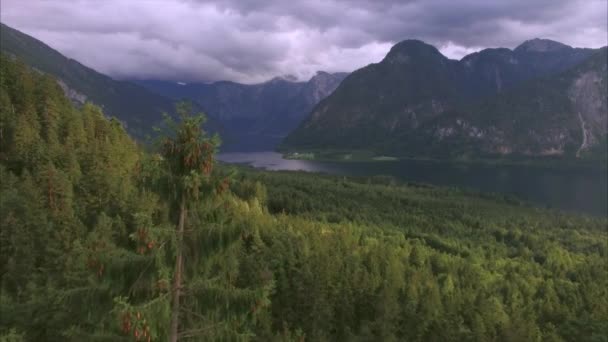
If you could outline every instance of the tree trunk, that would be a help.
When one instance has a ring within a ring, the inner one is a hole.
[[[183,257],[182,253],[183,249],[183,239],[185,222],[187,213],[185,196],[183,194],[182,197],[180,207],[180,212],[179,221],[177,229],[177,251],[175,269],[173,286],[172,291],[172,306],[170,332],[170,342],[178,342],[179,310],[180,312],[180,300],[183,263]]]

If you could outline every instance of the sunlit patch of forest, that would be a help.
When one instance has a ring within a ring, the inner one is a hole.
[[[75,109],[54,80],[4,56],[0,64],[0,248],[0,341],[286,341],[608,341],[608,220],[536,209],[492,195],[471,194],[461,190],[398,183],[387,177],[349,178],[292,172],[267,172],[216,164],[214,157],[218,142],[199,129],[204,119],[190,114],[186,105],[179,106],[180,117],[161,128],[154,152],[146,152],[128,136],[119,121],[105,118],[101,110],[90,104]]]

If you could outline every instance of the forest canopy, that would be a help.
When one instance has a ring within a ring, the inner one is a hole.
[[[52,77],[32,70],[22,63],[2,56],[0,67],[0,249],[0,341],[165,341],[174,335],[182,341],[608,341],[608,271],[607,220],[532,208],[492,196],[483,196],[454,189],[405,184],[384,177],[350,178],[291,172],[266,172],[218,164],[214,158],[218,141],[200,129],[204,117],[193,115],[185,105],[177,109],[182,114],[161,131],[158,148],[149,153],[128,136],[119,120],[105,118],[101,109],[91,104],[74,108]]]

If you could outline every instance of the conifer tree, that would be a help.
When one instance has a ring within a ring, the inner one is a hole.
[[[161,152],[170,182],[172,196],[177,202],[176,247],[175,267],[173,273],[171,318],[170,331],[170,342],[178,341],[179,327],[180,299],[182,291],[182,281],[184,264],[183,253],[183,245],[184,233],[187,223],[188,209],[198,201],[204,186],[208,184],[214,164],[214,153],[217,145],[216,140],[207,138],[201,126],[204,121],[204,116],[190,116],[190,107],[184,103],[180,103],[176,108],[181,120],[178,125],[167,119],[168,126],[171,130],[167,136],[161,140]]]

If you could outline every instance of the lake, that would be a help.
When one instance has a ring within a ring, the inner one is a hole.
[[[499,166],[493,165],[463,164],[409,160],[380,162],[341,162],[294,160],[283,159],[281,153],[271,152],[219,153],[218,159],[227,163],[247,164],[257,168],[272,170],[296,170],[353,176],[389,175],[406,182],[424,183],[442,186],[459,187],[477,191],[499,193],[512,195],[541,207],[555,208],[566,211],[590,214],[597,216],[608,216],[608,182],[605,170],[579,169],[561,169],[515,165]]]

